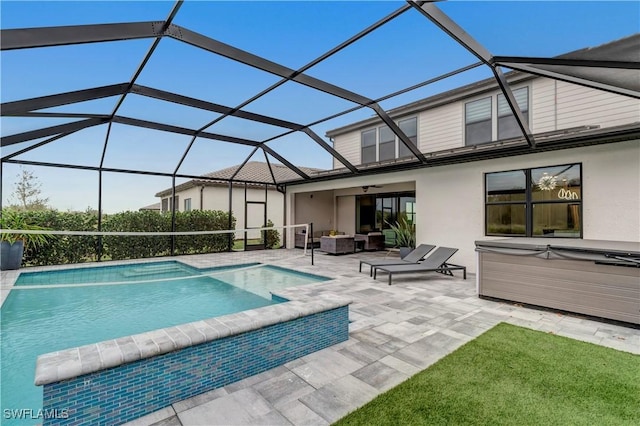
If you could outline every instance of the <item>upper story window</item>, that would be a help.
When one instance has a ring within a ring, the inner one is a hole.
[[[492,138],[492,98],[488,97],[474,101],[465,104],[465,145],[472,145],[490,142]]]
[[[382,126],[375,129],[368,130],[361,133],[361,163],[363,164],[406,157],[412,155],[411,151],[396,136],[388,126]],[[417,146],[417,116],[412,118],[400,120],[397,125],[405,134],[413,144]]]
[[[394,159],[396,155],[395,135],[387,125],[382,127],[378,128],[379,145],[379,161],[390,160]]]
[[[580,238],[582,234],[582,201],[581,164],[569,164],[565,165],[491,173],[485,174],[485,205],[486,235],[549,237],[569,237]]]
[[[413,117],[408,119],[399,121],[398,124],[399,127],[411,141],[417,147],[417,117]],[[409,149],[400,141],[398,141],[399,150],[398,154],[398,158],[407,157],[413,155]]]
[[[465,103],[465,145],[473,145],[511,138],[521,137],[522,133],[505,97],[502,93],[500,93]],[[521,87],[512,91],[518,105],[526,121],[529,122],[529,91],[528,87]],[[493,118],[496,117],[495,124]]]
[[[521,137],[522,133],[504,95],[500,93],[497,98],[498,120],[498,140]],[[529,121],[528,113],[529,109],[528,94],[528,87],[523,87],[512,91],[514,96],[522,114],[527,122]]]
[[[376,162],[377,160],[376,132],[376,129],[372,129],[361,133],[361,146],[362,144],[361,152],[362,164]]]

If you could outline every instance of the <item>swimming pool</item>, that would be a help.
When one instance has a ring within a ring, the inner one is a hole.
[[[269,298],[269,292],[282,288],[322,281],[326,278],[255,263],[228,267],[200,269],[175,261],[38,272],[23,272],[0,310],[0,336],[2,344],[2,401],[3,423],[14,424],[38,424],[42,419],[21,421],[6,419],[6,410],[32,409],[35,414],[42,406],[42,388],[33,384],[36,357],[41,354],[143,332],[279,303]]]

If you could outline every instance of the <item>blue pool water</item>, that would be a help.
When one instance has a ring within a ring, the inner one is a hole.
[[[33,409],[35,415],[42,405],[42,388],[34,385],[36,357],[41,354],[166,327],[274,304],[269,292],[282,288],[327,280],[325,278],[265,265],[249,264],[232,267],[197,269],[179,262],[171,261],[28,273],[22,273],[0,310],[1,374],[1,388],[2,424],[41,424],[41,419],[18,421],[6,418],[7,410]]]

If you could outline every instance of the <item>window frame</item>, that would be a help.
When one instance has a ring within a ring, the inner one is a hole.
[[[409,121],[415,120],[415,136],[410,136],[408,133],[407,136],[409,138],[416,148],[418,148],[418,136],[419,132],[418,127],[418,115],[416,115],[411,117],[407,117],[403,119],[399,119],[397,123],[398,127],[402,129],[402,123]],[[403,158],[412,157],[413,155],[409,148],[406,147],[399,138],[396,137],[397,143],[396,141],[397,146],[396,159]],[[412,139],[415,138],[415,141]]]
[[[500,118],[513,117],[513,113],[500,115],[499,101],[500,97],[505,95],[500,91],[492,93],[479,95],[468,99],[464,102],[462,110],[463,146],[472,146],[501,141],[502,140],[514,139],[522,137],[521,135],[515,136],[508,136],[500,139]],[[479,121],[471,123],[467,123],[467,105],[486,99],[490,99],[491,103],[491,116],[490,120],[491,126],[491,135],[490,140],[481,142],[469,142],[469,133],[468,129],[469,125],[481,122]],[[532,89],[531,83],[511,88],[512,92],[516,92],[520,90],[526,89],[527,93],[527,108],[524,112],[521,108],[521,112],[525,115],[527,125],[530,125],[531,119],[531,107]]]
[[[186,198],[184,199],[183,200],[183,204],[184,210],[182,211],[191,211],[192,209],[192,207],[191,198]]]
[[[389,129],[389,127],[383,124],[372,128],[368,128],[360,131],[360,165],[376,163],[383,161],[390,161],[410,157],[413,155],[408,148],[406,148],[398,136]],[[419,123],[419,114],[404,117],[394,121],[399,128],[401,123],[413,120],[415,121],[415,136],[411,136],[407,135],[418,149]],[[389,144],[393,142],[393,158],[381,158],[381,148],[382,144]],[[381,132],[388,128],[393,136],[393,140],[389,140],[381,141]],[[364,146],[365,135],[373,134],[375,138],[375,144]],[[365,161],[365,149],[369,151],[375,151],[375,160],[369,161]],[[404,148],[409,152],[402,152]]]
[[[377,128],[373,128],[375,129],[370,129],[361,131],[360,151],[361,157],[361,164],[369,164],[374,163],[378,161],[378,139]],[[366,148],[371,149],[369,148],[373,148],[374,154],[374,160],[370,161],[365,161],[365,157],[364,153]],[[374,144],[365,146],[364,143],[365,138],[365,134],[369,134],[373,132],[374,138]]]
[[[500,140],[513,139],[518,138],[523,136],[520,134],[513,136],[509,136],[501,137],[501,127],[500,129],[501,118],[513,118],[515,121],[515,117],[513,113],[509,107],[508,112],[505,114],[500,115],[500,109],[501,97],[503,102],[507,102],[505,97],[503,93],[498,93],[496,97],[496,106],[497,110],[496,115],[496,137],[498,141]],[[529,110],[530,112],[530,93],[529,86],[523,86],[511,90],[512,91],[517,100],[516,92],[526,89],[526,108],[527,109],[523,110],[518,103],[521,114],[524,116],[527,126],[530,121]]]
[[[533,205],[551,205],[556,204],[579,205],[579,236],[569,236],[557,237],[553,236],[540,238],[566,238],[583,239],[584,231],[583,227],[584,223],[584,195],[583,164],[580,162],[541,166],[486,172],[483,175],[484,218],[484,235],[493,237],[497,236],[518,238],[527,237],[539,237],[533,234],[535,223],[534,225]],[[580,198],[576,200],[559,199],[557,200],[533,200],[533,189],[534,185],[531,178],[532,170],[548,168],[565,167],[573,167],[579,165],[580,193]],[[487,176],[491,174],[513,172],[518,172],[520,171],[524,172],[525,178],[525,197],[524,201],[511,201],[489,202],[487,198]],[[488,208],[495,205],[524,205],[525,211],[525,234],[488,233]]]
[[[464,118],[464,138],[465,146],[471,146],[489,143],[493,141],[493,136],[494,104],[493,99],[494,95],[482,97],[465,102],[463,110]],[[475,121],[470,123],[467,120],[467,108],[470,104],[475,103],[482,101],[486,101],[489,100],[489,112],[490,114],[488,119],[480,120]],[[488,121],[490,129],[490,135],[489,140],[485,141],[475,142],[470,142],[469,139],[470,132],[469,131],[469,126],[474,124],[481,123],[485,123]]]

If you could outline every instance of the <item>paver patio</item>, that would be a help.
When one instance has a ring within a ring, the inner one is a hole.
[[[313,296],[328,292],[340,294],[351,299],[349,340],[252,377],[180,402],[129,423],[129,425],[326,425],[332,423],[450,353],[500,322],[506,322],[634,353],[640,354],[640,329],[588,319],[582,316],[527,308],[517,304],[484,300],[477,297],[475,275],[469,274],[467,280],[434,273],[401,276],[389,287],[384,274],[375,281],[366,272],[358,273],[359,259],[390,256],[388,252],[366,253],[338,256],[315,252],[315,267],[301,250],[275,250],[206,255],[180,256],[173,258],[194,266],[205,267],[222,264],[258,261],[333,278],[329,281],[282,290],[277,293],[287,297]],[[2,271],[2,300],[6,297],[17,275],[16,271]],[[29,268],[34,271],[45,268]]]
[[[280,252],[250,252],[231,255],[264,261],[301,271],[333,277],[332,281],[283,290],[279,294],[313,296],[328,292],[344,295],[354,300],[350,307],[350,337],[348,341],[222,388],[180,402],[130,423],[134,425],[328,425],[445,356],[460,346],[502,321],[634,353],[640,353],[640,330],[597,321],[579,316],[526,308],[515,304],[484,300],[477,297],[475,276],[471,273],[466,281],[434,273],[402,276],[392,287],[387,285],[384,275],[375,281],[365,273],[357,273],[360,258],[385,257],[386,252],[333,256],[315,252],[315,266],[311,266],[309,257],[295,256],[302,251],[291,250],[291,258],[283,259]],[[198,266],[209,266],[213,263],[224,263],[226,254],[183,257],[179,260]]]

